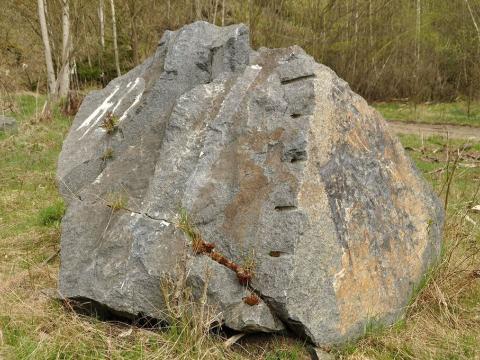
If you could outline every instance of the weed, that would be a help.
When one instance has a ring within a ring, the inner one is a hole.
[[[102,160],[105,161],[113,159],[114,153],[113,149],[109,147],[108,149],[107,147],[101,157]]]
[[[121,210],[126,208],[128,201],[127,197],[122,193],[118,192],[111,192],[107,197],[108,199],[107,206],[111,208],[113,212]]]
[[[45,101],[43,108],[41,112],[37,118],[31,120],[34,122],[36,121],[40,122],[44,122],[47,123],[51,122],[53,118],[53,114],[51,106],[49,102],[47,101]]]
[[[177,227],[182,230],[185,234],[191,241],[192,249],[195,254],[210,253],[212,252],[215,246],[211,243],[205,242],[199,232],[194,226],[191,222],[189,215],[185,209],[181,209],[178,218]]]
[[[248,281],[254,276],[256,268],[256,262],[255,253],[253,249],[251,249],[245,257],[244,257],[242,265],[243,272],[245,276],[249,277]]]
[[[49,226],[59,224],[65,212],[65,207],[63,201],[58,201],[54,203],[54,204],[40,210],[39,215],[39,220],[41,224],[45,226]]]
[[[214,251],[215,245],[204,241],[200,233],[192,224],[189,215],[185,209],[181,209],[178,215],[177,227],[183,231],[188,238],[190,238],[193,252],[198,255],[202,254],[206,254],[213,260],[235,272],[238,280],[240,284],[248,286],[254,274],[255,264],[253,253],[245,258],[244,266],[240,266],[227,258],[219,252]]]
[[[62,106],[62,111],[65,115],[70,116],[75,116],[77,113],[83,100],[83,96],[77,91],[71,90],[68,93],[67,97],[66,97]]]
[[[162,278],[161,285],[161,289],[166,309],[161,316],[165,319],[168,324],[166,331],[166,337],[173,343],[178,344],[178,348],[182,350],[184,358],[197,358],[207,352],[212,352],[218,358],[225,356],[224,350],[215,339],[211,332],[220,322],[220,314],[212,307],[207,304],[207,291],[210,275],[207,269],[206,279],[200,299],[194,300],[191,289],[186,285],[186,270],[183,265],[178,265],[175,273],[180,274],[175,280],[167,275]]]
[[[107,134],[113,134],[116,130],[118,128],[118,124],[119,120],[112,112],[107,112],[107,113],[103,119],[102,124],[99,126],[101,127],[105,130]]]

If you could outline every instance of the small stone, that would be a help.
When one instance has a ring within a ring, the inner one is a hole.
[[[335,358],[335,356],[317,347],[309,347],[308,350],[310,354],[312,360],[334,360]]]
[[[2,115],[0,115],[0,132],[15,132],[17,129],[17,122],[14,118]]]

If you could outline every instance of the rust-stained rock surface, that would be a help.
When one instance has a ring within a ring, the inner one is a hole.
[[[435,195],[406,156],[398,141],[389,133],[383,118],[330,69],[317,63],[300,48],[250,50],[247,27],[240,25],[221,28],[199,21],[174,32],[165,32],[154,57],[85,99],[65,142],[58,165],[59,187],[69,206],[63,222],[59,289],[64,297],[95,301],[120,314],[147,316],[162,319],[165,307],[161,286],[163,276],[176,276],[180,266],[186,267],[186,280],[197,300],[206,294],[208,303],[217,309],[224,324],[236,330],[274,332],[289,328],[318,345],[340,343],[359,336],[369,322],[391,323],[402,314],[415,286],[440,252],[443,212]],[[184,233],[175,226],[180,209],[185,208],[204,240],[215,245],[214,250],[240,266],[254,265],[254,275],[248,286],[240,284],[235,273],[205,254],[194,254]],[[101,126],[105,119],[113,116],[117,125],[112,132]],[[243,300],[254,292],[261,300],[252,306]]]

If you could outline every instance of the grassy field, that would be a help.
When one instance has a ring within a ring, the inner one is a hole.
[[[414,105],[414,104],[398,102],[382,102],[373,104],[373,105],[386,119],[391,120],[436,124],[442,124],[465,125],[480,127],[480,102],[472,102],[469,107],[467,103],[463,102],[445,103],[423,104]]]
[[[72,121],[56,111],[50,121],[38,121],[36,115],[36,103],[41,104],[41,100],[28,95],[19,97],[18,111],[15,115],[20,122],[18,134],[0,134],[0,359],[253,359],[286,360],[309,359],[306,344],[288,337],[248,336],[228,349],[223,348],[223,334],[209,335],[204,325],[187,315],[183,316],[169,328],[161,331],[141,329],[125,324],[102,322],[93,318],[78,315],[51,298],[46,290],[56,287],[59,260],[57,255],[60,235],[59,222],[63,212],[63,204],[56,189],[55,178],[56,160],[64,137]],[[460,141],[448,141],[438,136],[422,140],[414,136],[402,136],[401,141],[420,169],[447,205],[448,211],[442,260],[429,274],[409,306],[406,317],[393,326],[385,328],[369,327],[360,341],[330,351],[339,359],[468,359],[480,358],[480,214],[471,211],[472,206],[480,203],[480,144],[470,144]]]

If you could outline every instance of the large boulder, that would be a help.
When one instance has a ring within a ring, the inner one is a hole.
[[[248,30],[243,24],[221,28],[201,21],[174,32],[166,31],[154,56],[102,89],[86,96],[65,142],[58,165],[59,188],[68,205],[62,226],[59,290],[64,297],[91,301],[124,316],[147,316],[163,319],[165,306],[161,285],[163,277],[176,277],[182,265],[195,298],[200,298],[206,288],[207,302],[218,309],[226,326],[243,331],[280,331],[287,327],[318,344],[340,343],[360,335],[368,322],[391,323],[401,315],[416,285],[439,254],[443,213],[436,196],[414,167],[380,115],[330,69],[317,63],[300,48],[250,50]],[[185,208],[195,234],[216,248],[211,252],[196,251],[178,224],[180,210]],[[226,261],[244,270],[248,261],[253,277],[244,285]],[[255,293],[260,301],[245,301]]]

